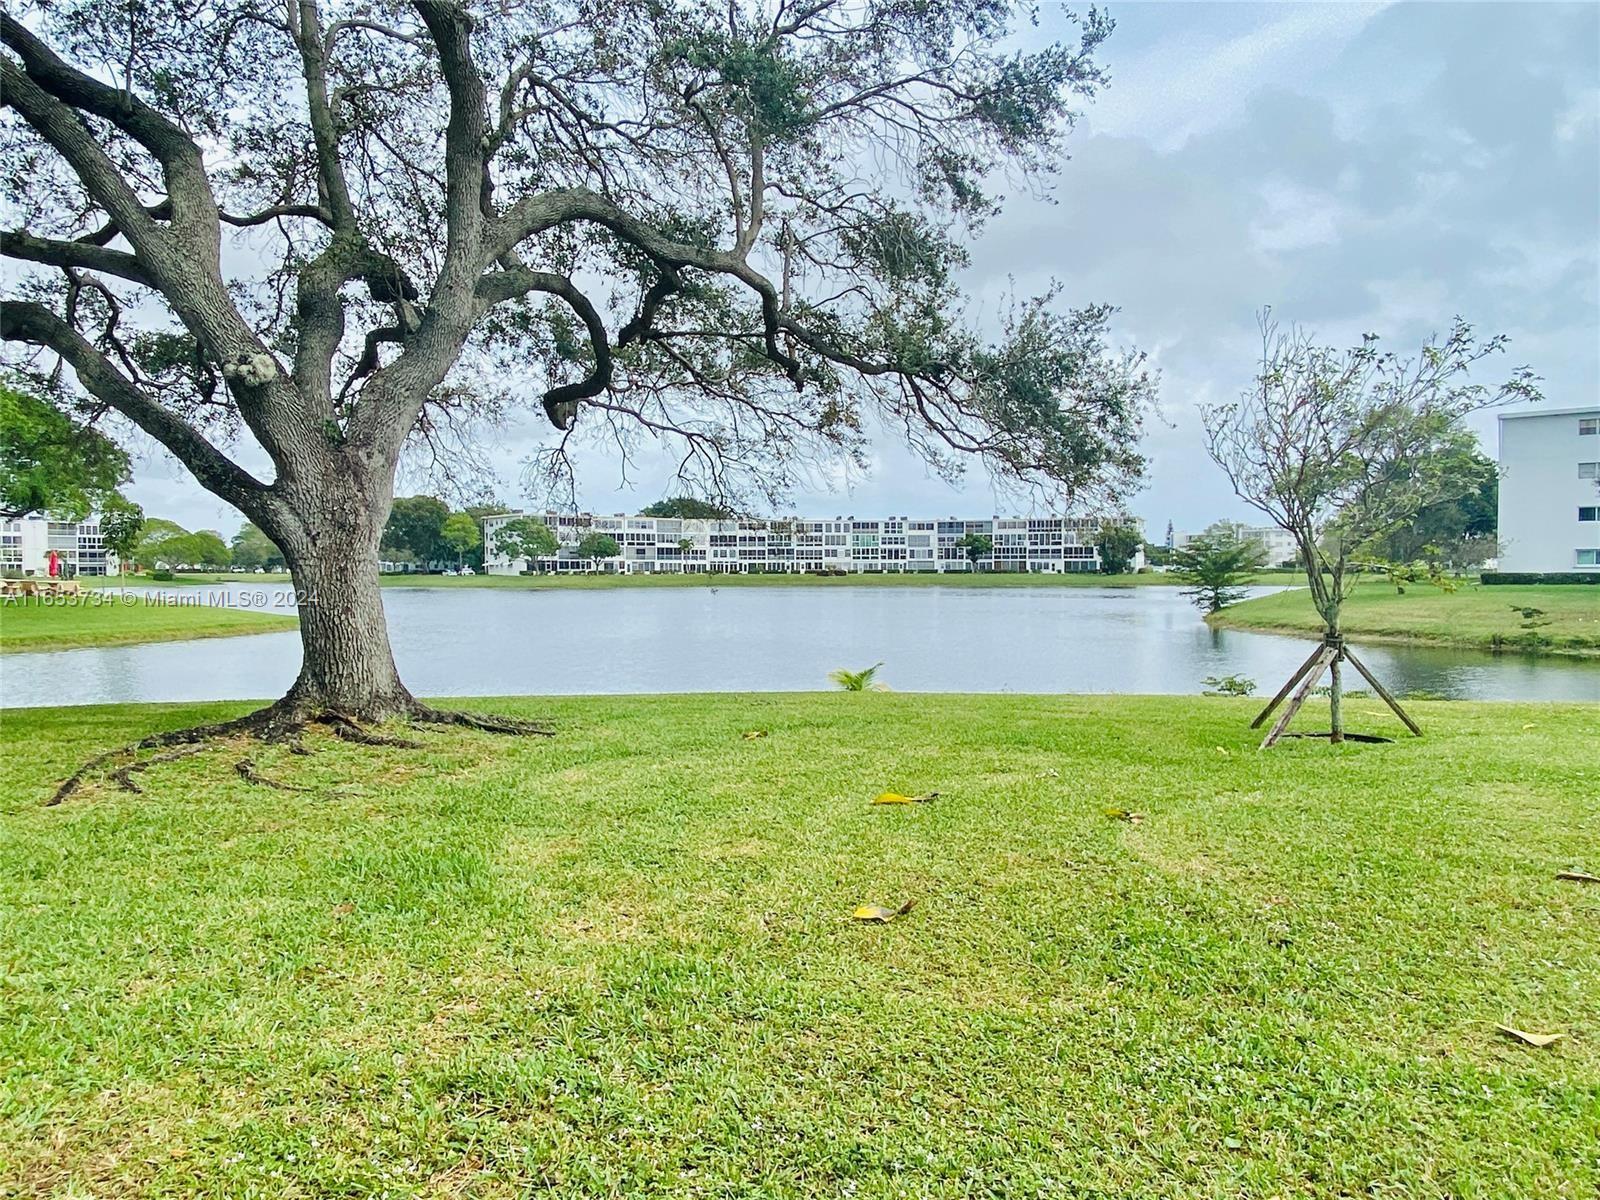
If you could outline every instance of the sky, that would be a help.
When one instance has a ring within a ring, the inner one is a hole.
[[[1032,294],[1058,279],[1066,304],[1117,304],[1116,341],[1144,350],[1161,374],[1159,409],[1146,424],[1149,482],[1129,505],[1159,541],[1169,521],[1184,532],[1218,519],[1250,517],[1201,446],[1197,405],[1230,400],[1250,381],[1261,306],[1339,346],[1377,332],[1391,348],[1413,347],[1460,315],[1483,331],[1512,338],[1503,369],[1526,363],[1542,376],[1547,405],[1593,404],[1600,393],[1600,4],[1107,4],[1118,26],[1101,53],[1112,80],[1075,129],[1050,201],[1017,195],[974,245],[966,279],[977,321],[1009,290]],[[788,511],[811,515],[996,514],[1014,510],[976,467],[954,488],[931,473],[888,432],[877,432],[869,471],[823,491],[796,493]],[[131,494],[151,514],[230,534],[242,520],[158,451],[140,458]],[[615,455],[593,446],[579,459],[579,502],[595,512],[632,511],[677,489],[648,460],[624,487]],[[550,433],[535,405],[486,438],[498,497],[515,507],[527,502],[519,465]],[[1029,43],[1070,36],[1060,6],[1043,5]],[[1493,455],[1494,418],[1475,424]]]

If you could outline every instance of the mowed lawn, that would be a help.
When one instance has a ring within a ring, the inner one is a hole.
[[[1600,771],[1594,711],[1579,706],[1416,703],[1428,736],[1375,746],[1291,742],[1262,755],[1246,725],[1257,701],[1108,697],[981,697],[843,694],[517,699],[475,705],[554,719],[553,740],[421,731],[424,750],[373,750],[310,737],[310,758],[239,743],[149,771],[137,796],[103,787],[45,809],[51,787],[90,753],[146,733],[242,711],[236,704],[5,712],[0,808],[0,1194],[31,1196],[1337,1197],[1586,1197],[1600,1189],[1600,886],[1556,880],[1559,869],[1600,870]],[[885,926],[851,921],[855,905],[912,901],[911,913]],[[261,773],[312,789],[280,792],[244,782],[233,765],[248,753]],[[1496,1033],[1496,1022],[1566,1038],[1539,1050]],[[1397,729],[1369,700],[1348,705],[1359,728]],[[882,790],[941,793],[925,805],[871,806]]]
[[[104,592],[90,592],[80,596],[48,600],[16,599],[0,602],[0,653],[60,650],[92,646],[98,647],[261,633],[296,628],[295,618],[242,609],[189,604],[153,604],[138,596],[135,604],[124,604],[121,598]]]
[[[1501,649],[1600,657],[1600,585],[1464,585],[1453,592],[1443,592],[1425,584],[1408,586],[1402,595],[1392,585],[1375,579],[1363,582],[1347,602],[1341,622],[1346,634],[1390,641],[1410,641],[1496,650]],[[1213,624],[1225,627],[1320,635],[1323,627],[1304,588],[1299,588],[1239,603],[1210,618]],[[1523,608],[1541,609],[1537,626],[1527,629]]]

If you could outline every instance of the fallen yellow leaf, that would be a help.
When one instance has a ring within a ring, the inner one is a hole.
[[[852,915],[855,920],[867,922],[886,923],[912,910],[915,900],[908,900],[898,908],[892,909],[882,905],[872,904],[862,904],[857,906]]]
[[[1546,1047],[1561,1039],[1566,1035],[1559,1033],[1533,1033],[1520,1030],[1504,1024],[1497,1024],[1497,1030],[1510,1037],[1533,1047],[1540,1048]]]

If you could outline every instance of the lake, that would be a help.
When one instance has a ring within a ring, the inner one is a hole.
[[[1310,642],[1272,635],[1210,630],[1175,587],[948,588],[933,585],[901,588],[768,587],[584,590],[385,588],[384,596],[397,663],[410,689],[422,696],[804,690],[828,689],[830,669],[885,663],[879,677],[896,691],[1199,693],[1207,676],[1244,675],[1269,695],[1309,653]],[[7,707],[118,702],[266,698],[282,694],[299,670],[299,636],[293,632],[0,657],[0,699]],[[1360,644],[1363,660],[1396,692],[1427,691],[1456,699],[1600,700],[1600,664],[1484,653]],[[177,588],[161,594],[254,606],[264,592],[268,611],[292,611],[292,595],[280,584]]]

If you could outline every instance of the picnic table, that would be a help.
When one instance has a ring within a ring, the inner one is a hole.
[[[22,578],[0,580],[0,598],[7,599],[37,597],[74,596],[81,594],[81,586],[77,580],[43,579]]]

